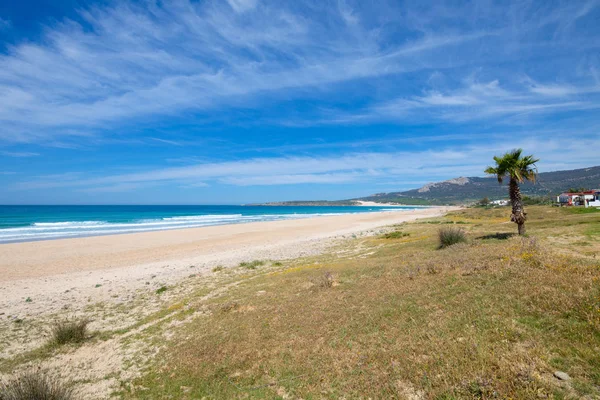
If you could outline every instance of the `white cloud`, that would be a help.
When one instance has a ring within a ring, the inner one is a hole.
[[[123,183],[114,185],[97,187],[81,189],[78,191],[89,193],[115,193],[128,192],[151,186],[147,183]]]
[[[182,185],[179,187],[186,189],[190,189],[207,187],[211,186],[204,182],[195,182],[193,183]]]
[[[21,158],[38,156],[41,154],[33,152],[28,152],[4,151],[0,151],[0,154],[4,155],[4,156]]]
[[[0,55],[0,141],[41,142],[67,136],[88,141],[91,134],[109,135],[120,124],[170,117],[186,112],[210,113],[219,119],[218,109],[258,107],[262,98],[292,99],[310,94],[324,98],[343,82],[368,79],[385,89],[385,84],[376,80],[381,77],[426,71],[462,68],[493,63],[503,57],[517,61],[521,55],[490,53],[487,48],[501,47],[507,41],[516,46],[532,32],[514,28],[510,23],[518,20],[520,26],[530,26],[521,14],[506,19],[512,8],[491,8],[484,14],[477,8],[454,9],[436,5],[427,12],[411,4],[400,10],[393,4],[380,3],[366,14],[344,0],[311,3],[232,0],[225,2],[194,2],[187,0],[168,0],[144,6],[119,1],[112,6],[95,7],[82,12],[86,27],[69,20],[48,27],[40,43],[26,40],[9,48],[7,54]],[[492,94],[478,93],[473,85],[471,94],[449,93],[443,88],[434,88],[423,96],[414,98],[418,105],[468,105]],[[556,23],[559,14],[543,9],[533,14],[538,27]],[[594,11],[595,3],[588,3],[586,7],[564,6],[579,16],[564,25],[574,25]],[[364,85],[365,94],[388,93],[378,104],[392,104],[393,91],[373,91]],[[456,25],[456,18],[468,21],[470,16],[485,17],[482,24]],[[406,35],[399,38],[393,26],[403,26]],[[546,44],[527,42],[528,51]],[[568,50],[558,42],[553,48],[555,52]],[[478,89],[495,91],[492,82]],[[314,123],[308,118],[303,118],[305,124]]]
[[[326,173],[324,174],[294,174],[263,176],[239,177],[227,177],[220,179],[220,182],[240,186],[267,186],[274,185],[307,184],[332,184],[354,182],[365,176],[364,173]]]
[[[23,181],[12,186],[12,190],[24,190],[54,188],[71,188],[96,191],[111,191],[111,186],[116,191],[131,190],[147,185],[175,183],[182,187],[191,186],[202,187],[211,182],[240,186],[286,185],[303,183],[322,184],[338,184],[356,182],[368,182],[372,184],[381,181],[416,182],[421,179],[422,183],[462,176],[483,176],[483,168],[490,163],[493,155],[498,155],[515,147],[521,147],[543,160],[539,165],[541,171],[581,167],[597,164],[596,145],[600,137],[597,133],[593,138],[565,142],[560,135],[541,138],[514,138],[508,142],[502,138],[479,145],[469,145],[432,150],[387,152],[361,152],[315,157],[286,157],[258,158],[236,161],[205,163],[181,167],[161,168],[132,173],[95,177],[88,177],[77,175],[60,179],[46,177],[30,181]]]
[[[237,12],[244,12],[249,10],[255,8],[257,4],[257,0],[227,0],[227,1],[233,9]]]

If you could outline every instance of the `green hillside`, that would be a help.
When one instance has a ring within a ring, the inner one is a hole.
[[[487,197],[491,199],[501,199],[507,197],[507,184],[499,185],[495,177],[461,177],[446,181],[428,184],[421,188],[401,192],[381,193],[357,199],[358,200],[382,202],[396,202],[404,204],[451,204],[472,201]],[[591,189],[600,188],[600,166],[573,170],[540,173],[537,184],[526,183],[521,186],[523,194],[530,196],[553,196],[571,188],[584,188]]]

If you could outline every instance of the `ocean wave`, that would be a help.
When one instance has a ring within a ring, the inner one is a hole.
[[[241,214],[225,214],[221,215],[218,214],[214,215],[198,215],[186,216],[182,216],[166,217],[161,220],[168,221],[193,221],[198,220],[217,219],[236,219],[244,216]]]
[[[0,229],[0,243],[78,237],[154,231],[212,226],[230,224],[266,221],[273,221],[348,214],[355,214],[346,212],[327,212],[323,213],[258,214],[254,215],[232,214],[217,214],[177,216],[134,220],[119,222],[99,220],[80,221],[36,222],[28,226],[17,227]]]
[[[49,223],[39,222],[33,223],[32,226],[47,228],[60,227],[70,227],[83,226],[81,227],[90,226],[101,225],[107,223],[106,221],[66,221],[64,222],[47,222]]]

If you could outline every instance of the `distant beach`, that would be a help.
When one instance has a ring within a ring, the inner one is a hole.
[[[0,245],[0,288],[3,294],[0,306],[8,315],[15,315],[27,309],[32,312],[23,299],[29,296],[36,299],[36,312],[47,313],[83,299],[87,301],[104,300],[144,287],[149,282],[173,283],[189,275],[193,266],[193,273],[207,273],[215,266],[233,266],[240,262],[255,259],[284,259],[321,253],[335,243],[336,239],[359,234],[375,234],[380,227],[417,219],[442,215],[455,207],[433,207],[425,209],[411,209],[400,212],[368,212],[295,219],[149,232],[4,244]]]
[[[366,202],[358,206],[266,206],[254,205],[250,206],[220,205],[189,206],[185,205],[139,206],[0,206],[0,243],[5,243],[130,233],[188,228],[267,221],[274,221],[349,214],[388,211],[403,211],[417,209],[413,206],[399,206]]]

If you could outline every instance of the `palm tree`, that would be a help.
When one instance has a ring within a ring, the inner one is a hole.
[[[495,175],[501,185],[503,180],[507,175],[510,179],[509,184],[509,194],[512,206],[511,221],[518,225],[518,231],[519,235],[525,235],[525,228],[526,214],[524,210],[519,184],[528,181],[535,182],[537,175],[537,169],[535,165],[540,159],[534,159],[533,155],[522,156],[522,149],[515,149],[500,157],[495,156],[494,159],[496,166],[486,168],[485,173]]]

